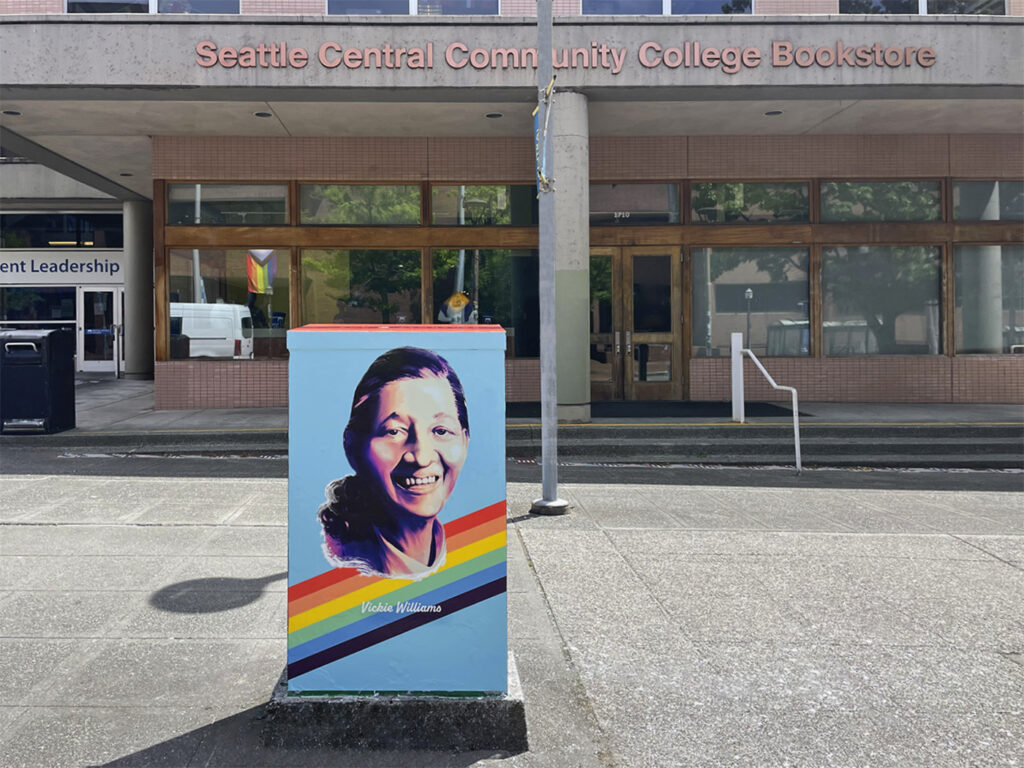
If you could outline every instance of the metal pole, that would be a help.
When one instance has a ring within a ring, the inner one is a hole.
[[[557,497],[557,393],[556,358],[555,227],[554,190],[547,182],[553,169],[550,160],[545,167],[547,178],[541,178],[541,168],[538,167],[539,223],[539,282],[541,365],[542,498],[533,501],[531,512],[550,515],[565,514],[568,510],[568,503]],[[548,140],[547,131],[551,130],[551,89],[553,69],[552,53],[552,0],[537,0],[538,24],[537,60],[538,64],[538,111],[536,124],[544,135],[538,136],[538,160],[546,154]]]
[[[745,423],[745,394],[744,389],[742,353],[743,347],[743,335],[738,333],[731,333],[730,338],[731,364],[731,389],[732,411],[732,422]]]
[[[201,272],[199,249],[193,249],[193,295],[192,302],[196,303],[205,302]],[[195,187],[194,210],[194,225],[199,225],[201,216],[201,185],[196,183]]]

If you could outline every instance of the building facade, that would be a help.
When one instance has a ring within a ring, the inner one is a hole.
[[[598,400],[723,400],[729,397],[728,334],[739,331],[778,380],[797,387],[805,401],[1024,402],[1024,5],[1018,2],[760,0],[732,3],[554,0],[555,107],[545,171],[555,179],[558,397],[562,417],[583,420]],[[122,205],[124,230],[120,266],[125,374],[155,376],[158,408],[284,405],[287,387],[286,329],[311,322],[380,323],[494,322],[506,327],[508,400],[539,400],[537,153],[532,112],[537,96],[535,3],[525,0],[371,0],[105,3],[1,0],[3,147],[103,192],[106,206]],[[23,307],[48,284],[8,268],[0,286]],[[39,206],[2,167],[4,214],[33,213]],[[42,262],[4,223],[3,264]],[[234,304],[234,328],[217,326],[208,304]],[[3,323],[38,319],[5,299]],[[771,391],[752,382],[751,397],[772,399]]]

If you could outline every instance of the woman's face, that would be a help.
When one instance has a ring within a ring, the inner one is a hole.
[[[368,468],[374,480],[398,512],[425,518],[436,516],[451,494],[466,457],[468,435],[460,424],[454,395],[447,379],[429,375],[425,378],[404,379],[388,383],[380,390],[377,415],[366,453]]]

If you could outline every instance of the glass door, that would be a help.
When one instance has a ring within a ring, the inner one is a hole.
[[[113,373],[118,376],[123,366],[121,346],[123,289],[116,287],[80,287],[78,291],[78,338],[77,343],[78,367],[80,371]]]
[[[650,400],[681,399],[683,391],[682,360],[682,302],[680,249],[676,247],[597,248],[592,250],[590,268],[590,355],[592,400]]]

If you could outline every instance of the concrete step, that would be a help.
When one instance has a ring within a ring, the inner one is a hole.
[[[1013,470],[1024,471],[1020,454],[993,454],[981,456],[972,456],[961,454],[946,454],[914,457],[861,453],[823,457],[802,455],[802,466],[806,468],[840,467],[845,468],[897,468],[991,470]],[[791,450],[788,455],[762,454],[700,456],[696,455],[653,455],[644,460],[617,460],[580,456],[565,456],[559,453],[559,464],[563,466],[703,466],[773,466],[792,467],[796,464],[794,455]],[[513,458],[516,462],[540,465],[540,456]]]
[[[1015,468],[1024,467],[1024,430],[1018,425],[885,425],[874,426],[808,425],[801,430],[802,457],[806,465],[853,466],[905,466]],[[558,455],[565,460],[636,463],[787,464],[793,461],[793,442],[791,425],[692,425],[682,424],[565,425],[558,430]],[[165,453],[171,455],[228,455],[287,454],[288,442],[285,430],[181,431],[173,430],[131,434],[75,430],[51,435],[3,435],[0,439],[7,445],[40,446],[80,452],[123,453]],[[506,431],[506,448],[509,458],[533,459],[541,455],[541,431],[538,425],[511,424]]]
[[[1024,428],[1019,424],[878,424],[862,425],[806,423],[800,426],[802,438],[820,437],[865,439],[921,437],[930,440],[973,438],[1002,438],[1015,439],[1024,444]],[[636,438],[637,434],[646,439],[677,436],[683,434],[693,437],[741,437],[745,439],[760,438],[773,439],[792,434],[792,423],[769,424],[662,424],[641,422],[612,424],[598,423],[583,425],[560,425],[558,431],[559,439],[584,439],[597,433],[604,437]],[[509,439],[540,438],[541,426],[534,424],[509,424],[506,431]]]
[[[628,443],[613,440],[595,439],[584,441],[559,440],[558,454],[568,456],[600,456],[610,458],[635,457],[641,459],[655,455],[719,456],[730,455],[788,455],[794,453],[792,438],[788,440],[681,440],[673,441],[653,440]],[[947,454],[981,455],[1008,454],[1017,456],[1019,462],[1024,463],[1024,446],[1014,442],[990,439],[949,442],[930,442],[889,438],[871,441],[825,440],[801,440],[801,451],[806,456],[838,456],[861,453],[895,456],[935,456]],[[539,441],[507,441],[506,452],[509,457],[538,455],[541,449]]]

